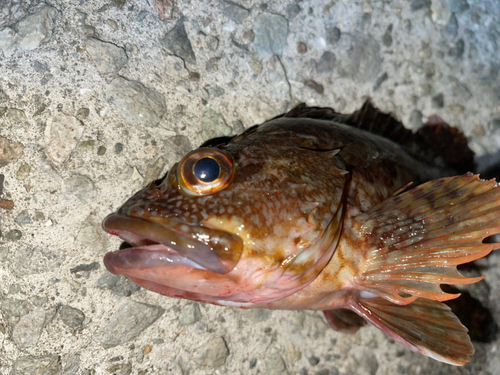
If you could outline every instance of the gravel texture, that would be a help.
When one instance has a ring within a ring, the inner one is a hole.
[[[165,298],[140,289],[121,277],[108,274],[101,261],[106,251],[118,248],[120,241],[102,232],[100,221],[138,189],[160,176],[183,155],[209,138],[236,133],[300,104],[329,106],[347,113],[359,108],[368,96],[384,111],[391,111],[409,127],[417,130],[432,113],[463,129],[484,169],[500,158],[500,2],[491,0],[278,0],[270,2],[261,0],[102,0],[14,0],[0,2],[0,374],[322,374],[497,374],[500,367],[499,342],[475,343],[476,351],[470,364],[458,369],[412,353],[369,326],[352,335],[344,335],[329,329],[320,312],[245,311]],[[486,279],[470,291],[500,321],[500,254],[479,262]]]

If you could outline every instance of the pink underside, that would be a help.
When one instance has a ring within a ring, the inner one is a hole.
[[[284,268],[279,267],[269,270],[262,270],[260,263],[246,259],[241,259],[236,268],[227,274],[219,274],[202,268],[167,246],[160,244],[152,244],[121,250],[106,254],[104,261],[106,267],[111,273],[124,275],[139,285],[147,289],[170,297],[185,298],[211,303],[220,304],[226,301],[240,307],[248,306],[253,304],[266,305],[278,300],[285,298],[307,286],[315,278],[310,278],[306,281],[298,281],[295,275],[287,275]],[[143,237],[127,231],[119,230],[108,230],[108,233],[118,236],[130,243],[140,244],[149,241]],[[325,253],[318,265],[320,270],[332,255]]]

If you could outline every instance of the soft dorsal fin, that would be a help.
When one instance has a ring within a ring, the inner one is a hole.
[[[431,116],[428,123],[415,133],[408,129],[390,114],[384,113],[374,107],[370,100],[367,100],[360,109],[351,114],[341,114],[330,108],[309,107],[304,104],[300,104],[285,114],[277,117],[309,118],[332,121],[352,126],[378,135],[391,140],[401,145],[412,155],[425,163],[446,169],[450,169],[459,174],[476,170],[473,158],[474,154],[467,144],[467,140],[463,133],[457,128],[451,127],[437,116]]]

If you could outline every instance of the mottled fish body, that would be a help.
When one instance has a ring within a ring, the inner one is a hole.
[[[209,143],[187,155],[171,169],[166,177],[137,193],[103,222],[103,228],[134,246],[106,254],[104,262],[110,272],[123,275],[147,289],[169,296],[233,307],[322,310],[333,329],[353,333],[367,321],[412,350],[450,364],[461,365],[468,361],[473,349],[465,328],[447,306],[440,302],[459,296],[442,292],[439,284],[471,284],[482,278],[465,278],[458,273],[456,266],[482,257],[498,248],[499,244],[483,244],[483,239],[500,232],[500,190],[494,181],[483,181],[466,171],[473,169],[473,156],[461,132],[447,126],[438,117],[414,135],[390,116],[379,112],[368,102],[353,115],[341,115],[329,109],[300,106],[284,115],[249,129],[238,136]]]

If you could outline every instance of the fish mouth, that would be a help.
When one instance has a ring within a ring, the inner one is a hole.
[[[114,274],[121,274],[131,269],[161,267],[181,265],[212,271],[221,274],[226,274],[232,271],[240,259],[243,249],[243,242],[239,236],[222,230],[214,229],[200,225],[192,225],[184,223],[174,218],[149,218],[149,220],[142,218],[113,213],[105,218],[102,225],[104,230],[110,234],[119,236],[134,247],[107,253],[104,258],[104,264],[109,271]]]

